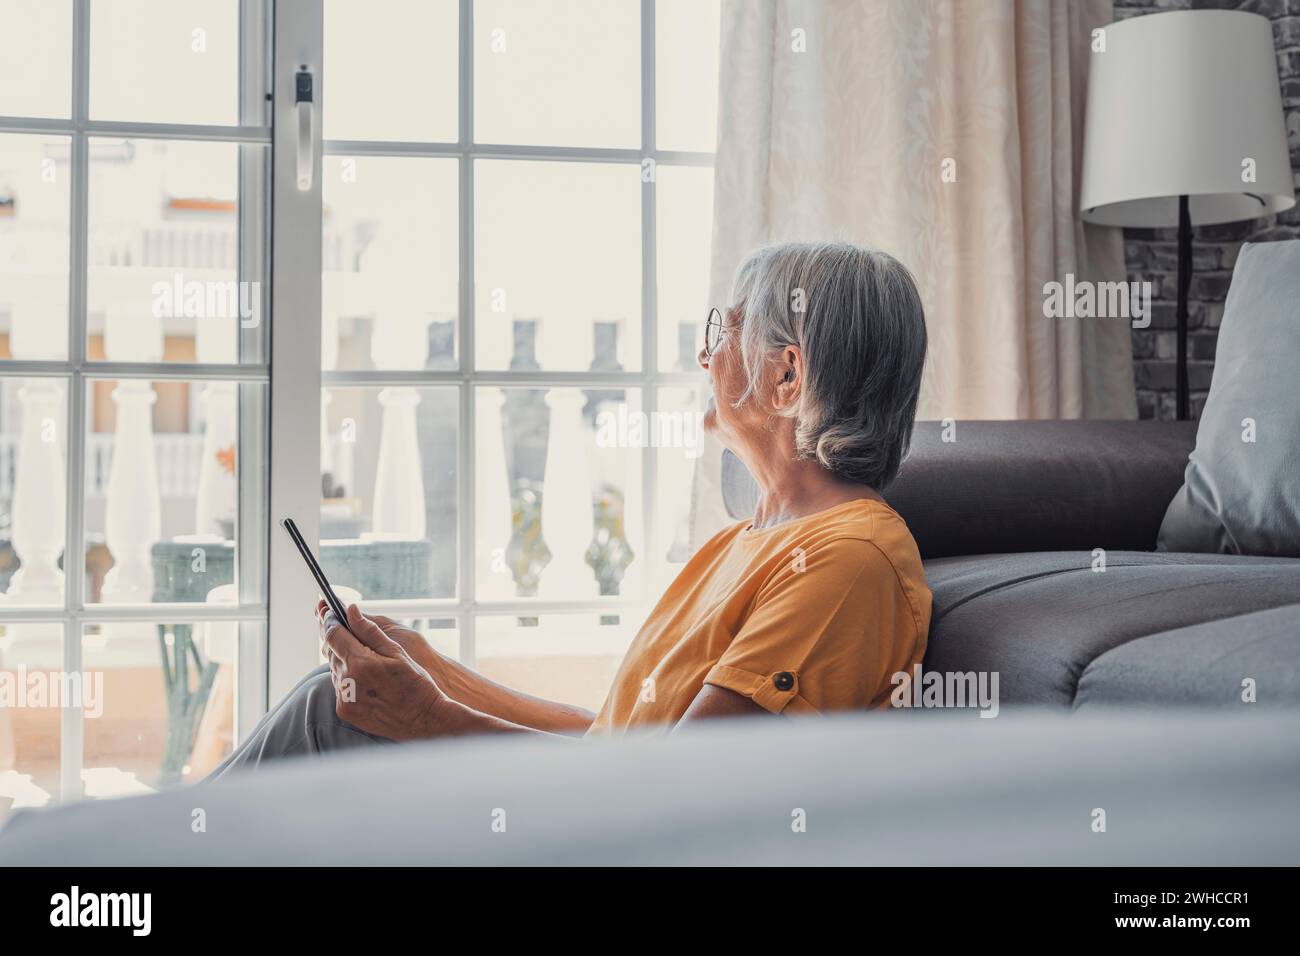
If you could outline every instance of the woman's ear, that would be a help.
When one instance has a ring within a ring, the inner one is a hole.
[[[801,392],[803,367],[801,350],[796,346],[787,346],[782,351],[775,364],[776,382],[772,392],[774,406],[779,412],[796,405]]]

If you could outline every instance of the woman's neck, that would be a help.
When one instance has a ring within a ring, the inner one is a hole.
[[[878,492],[866,485],[846,480],[825,469],[815,460],[788,460],[767,463],[751,470],[760,489],[752,525],[756,529],[769,527],[810,515],[846,502],[859,499],[883,500]]]

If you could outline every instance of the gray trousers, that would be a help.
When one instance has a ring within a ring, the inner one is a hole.
[[[269,710],[246,740],[208,776],[209,781],[246,769],[256,770],[263,762],[285,757],[318,755],[352,748],[394,743],[388,739],[372,735],[354,727],[339,718],[335,712],[336,696],[327,665],[322,665],[308,673],[280,703]]]

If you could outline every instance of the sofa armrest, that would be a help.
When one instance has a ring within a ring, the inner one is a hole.
[[[1067,550],[1152,550],[1167,506],[1182,483],[1188,456],[1195,444],[1196,423],[1068,420],[962,421],[954,424],[947,442],[942,422],[916,422],[909,456],[884,496],[908,524],[924,559],[969,554]],[[755,489],[743,466],[727,452],[723,464],[723,488],[728,510],[737,517],[752,513]]]

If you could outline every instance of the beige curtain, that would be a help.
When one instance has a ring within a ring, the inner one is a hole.
[[[1091,30],[1112,21],[1111,0],[725,0],[723,10],[719,110],[710,293],[714,304],[726,303],[733,270],[749,250],[762,242],[789,239],[843,239],[884,249],[901,259],[915,273],[926,308],[930,347],[919,412],[921,419],[1132,418],[1136,415],[1128,322],[1121,319],[1044,318],[1043,284],[1055,280],[1124,281],[1125,271],[1120,230],[1082,225],[1076,212]],[[698,543],[727,520],[717,492],[718,447],[707,448],[696,477],[693,538]]]

